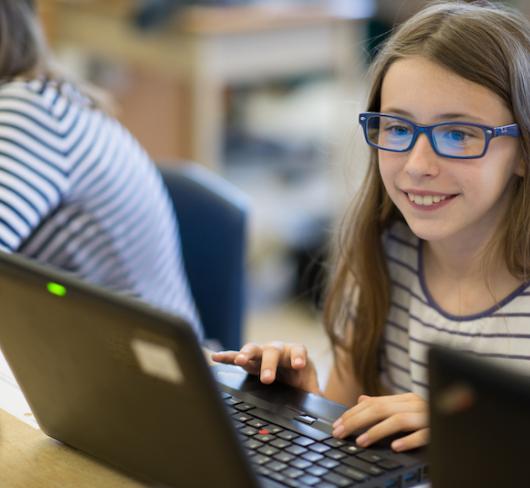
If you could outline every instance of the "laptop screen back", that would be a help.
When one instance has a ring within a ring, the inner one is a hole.
[[[434,488],[467,488],[474,487],[489,488],[530,486],[530,466],[528,462],[528,446],[530,438],[530,378],[499,367],[470,354],[435,346],[429,353],[431,440],[429,448],[430,475]]]
[[[133,300],[126,299],[87,285],[63,273],[55,272],[16,256],[0,253],[0,345],[41,427],[48,435],[110,463],[145,480],[181,486],[254,486],[255,482],[216,389],[215,383],[191,328],[176,317],[158,312]],[[209,469],[201,469],[202,458]]]

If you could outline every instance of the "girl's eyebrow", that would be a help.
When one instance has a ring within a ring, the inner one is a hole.
[[[435,120],[447,120],[464,119],[468,121],[475,121],[484,124],[484,120],[479,117],[464,113],[451,112],[439,114],[434,117]],[[405,110],[397,108],[389,107],[381,112],[400,115],[414,120],[414,116],[409,112]]]

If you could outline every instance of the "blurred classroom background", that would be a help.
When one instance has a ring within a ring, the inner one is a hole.
[[[191,160],[203,164],[235,184],[249,196],[251,204],[248,261],[249,280],[244,340],[260,342],[276,339],[306,343],[323,380],[332,361],[321,323],[321,304],[329,242],[344,209],[361,182],[367,158],[356,118],[364,108],[368,65],[375,48],[390,29],[429,1],[421,0],[37,0],[47,35],[60,63],[72,74],[86,79],[107,91],[115,99],[118,118],[141,142],[155,161],[172,162]],[[519,0],[519,6],[530,12],[530,1]]]

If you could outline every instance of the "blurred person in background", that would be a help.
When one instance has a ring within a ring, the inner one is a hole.
[[[1,0],[0,5],[0,250],[20,254],[71,272],[95,284],[142,299],[154,306],[182,316],[192,324],[198,336],[202,338],[202,329],[190,291],[181,256],[178,228],[172,205],[158,170],[135,138],[107,112],[101,98],[94,91],[69,80],[55,68],[43,36],[33,0]]]

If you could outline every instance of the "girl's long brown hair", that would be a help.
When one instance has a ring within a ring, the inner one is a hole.
[[[393,62],[408,56],[420,55],[471,81],[484,86],[502,98],[521,130],[520,153],[524,166],[524,174],[514,185],[509,214],[503,221],[488,249],[500,250],[510,271],[515,277],[525,280],[529,278],[530,236],[530,214],[528,166],[530,159],[530,25],[522,14],[489,2],[437,2],[418,13],[397,30],[380,51],[372,67],[372,87],[368,101],[368,111],[379,111],[383,78]],[[324,311],[324,323],[334,349],[345,348],[351,352],[355,378],[365,394],[382,394],[382,389],[379,376],[379,359],[384,326],[390,307],[390,283],[381,241],[383,232],[395,221],[403,218],[386,193],[379,174],[376,151],[372,149],[369,168],[360,192],[343,222],[336,249],[337,262],[329,286]],[[353,335],[347,332],[353,324]]]

